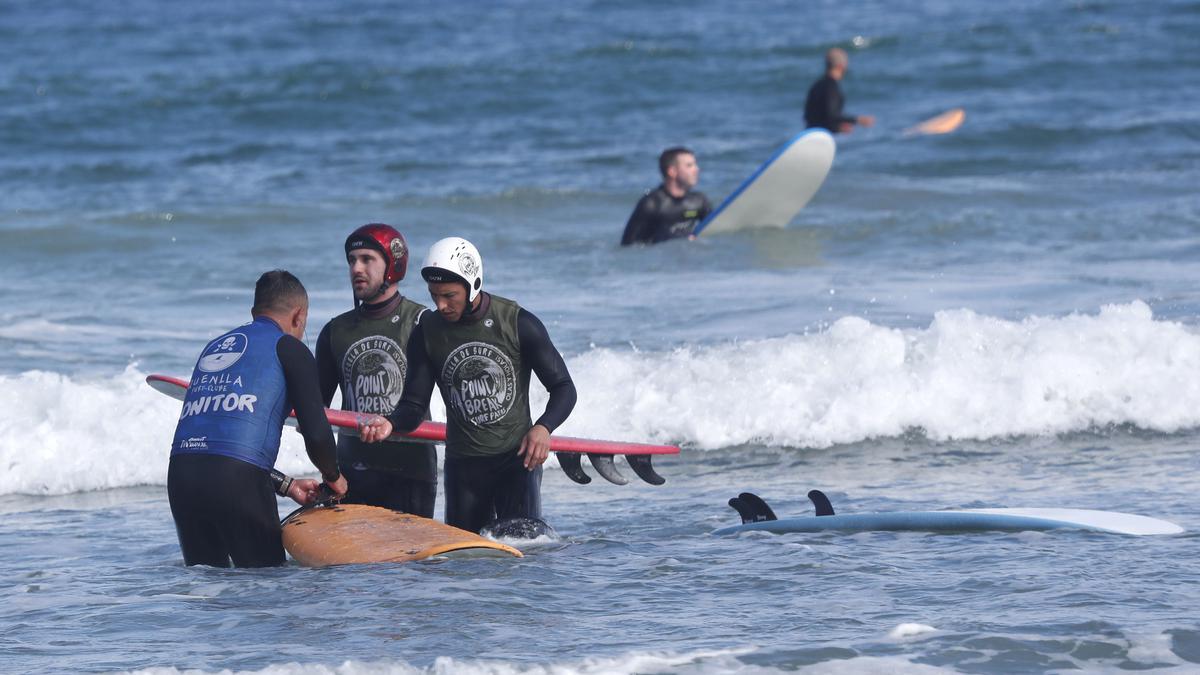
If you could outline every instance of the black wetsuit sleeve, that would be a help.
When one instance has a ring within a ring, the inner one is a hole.
[[[697,220],[697,225],[705,221],[711,214],[713,209],[710,201],[706,195],[701,195],[703,200],[701,210]]]
[[[330,323],[327,323],[318,336],[316,346],[316,360],[321,397],[325,406],[329,406],[332,401],[333,395],[339,385],[338,368],[332,351]]]
[[[321,401],[316,363],[312,354],[304,344],[290,335],[284,335],[276,342],[276,351],[284,373],[288,397],[295,411],[299,429],[304,441],[308,456],[327,482],[336,481],[340,475],[337,462],[335,440]]]
[[[844,103],[839,91],[836,87],[827,85],[824,89],[823,93],[822,110],[821,115],[833,131],[839,131],[838,126],[844,121],[842,111]]]
[[[827,76],[819,80],[811,87],[806,101],[805,112],[806,122],[809,127],[820,127],[836,133],[839,129],[841,123],[857,123],[857,117],[845,115],[843,111],[844,103],[844,97],[836,80]]]
[[[652,243],[654,239],[653,209],[651,207],[651,198],[648,193],[639,200],[626,225],[620,242],[620,246],[627,246],[638,243]]]
[[[517,320],[518,334],[522,362],[533,371],[550,394],[544,413],[534,424],[543,426],[552,433],[567,419],[577,401],[577,391],[561,355],[554,346],[542,322],[528,310],[520,309]]]
[[[828,86],[827,105],[826,116],[835,126],[835,130],[841,130],[837,127],[842,123],[857,124],[857,117],[845,114],[844,111],[845,100],[840,87],[835,80],[830,80]]]
[[[391,414],[386,417],[392,423],[394,431],[407,432],[416,428],[425,418],[435,382],[433,371],[430,366],[421,325],[417,323],[410,335],[406,351],[406,358],[408,365],[402,397]]]

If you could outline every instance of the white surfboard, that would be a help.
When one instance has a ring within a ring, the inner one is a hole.
[[[850,532],[885,531],[965,532],[970,531],[1031,531],[1074,529],[1139,536],[1179,534],[1185,529],[1169,521],[1129,513],[1071,508],[998,508],[870,513],[835,514],[827,497],[817,489],[808,493],[818,515],[778,519],[767,504],[753,493],[743,493],[728,502],[743,518],[742,524],[720,529],[713,534],[726,535],[750,531],[766,531],[775,533],[814,532],[837,530]]]
[[[882,531],[968,532],[973,531],[1030,531],[1064,529],[1074,529],[1139,536],[1182,533],[1184,528],[1168,521],[1128,513],[1066,508],[998,508],[949,511],[861,513],[789,518],[741,524],[717,530],[714,534],[723,535],[756,530],[780,533],[837,530],[850,532]]]
[[[837,146],[831,134],[824,130],[813,128],[800,133],[781,148],[718,206],[695,230],[694,235],[707,235],[725,233],[755,227],[785,227],[814,196],[824,181],[832,165]]]

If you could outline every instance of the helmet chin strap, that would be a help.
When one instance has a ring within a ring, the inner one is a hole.
[[[354,297],[355,303],[355,309],[357,309],[364,304],[369,304],[386,292],[390,285],[385,279],[381,284],[377,292],[368,298],[360,300],[357,296]]]

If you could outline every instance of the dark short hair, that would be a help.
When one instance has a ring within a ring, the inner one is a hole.
[[[307,301],[308,297],[305,288],[298,278],[286,270],[276,269],[262,274],[256,283],[255,287],[254,304],[251,310],[252,314],[257,315],[269,312],[288,311]]]
[[[661,175],[666,178],[668,168],[674,164],[679,156],[685,154],[694,156],[694,153],[688,148],[681,146],[677,146],[666,149],[662,152],[659,158],[659,166]]]

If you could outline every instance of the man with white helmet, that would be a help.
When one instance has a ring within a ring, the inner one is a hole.
[[[550,434],[568,417],[576,402],[576,391],[567,368],[540,320],[515,302],[483,291],[483,260],[474,246],[464,238],[452,237],[439,241],[432,246],[421,271],[438,310],[425,316],[410,337],[407,353],[409,367],[402,399],[390,416],[375,418],[360,428],[363,440],[371,442],[385,438],[394,430],[409,431],[419,426],[436,382],[447,409],[447,434],[444,473],[447,524],[477,532],[494,521],[524,518],[539,520],[542,465],[548,456]],[[536,422],[531,421],[528,394],[532,371],[550,393],[546,409]]]
[[[321,391],[327,406],[340,386],[343,410],[382,415],[392,412],[401,397],[408,362],[405,353],[412,332],[428,309],[399,293],[398,284],[405,276],[409,255],[406,241],[399,231],[387,224],[371,223],[355,229],[345,240],[344,248],[356,307],[330,320],[318,335],[316,353]],[[433,518],[437,490],[436,452],[431,442],[405,442],[368,445],[352,435],[339,433],[337,447],[339,464],[354,487],[344,502],[374,505]]]

